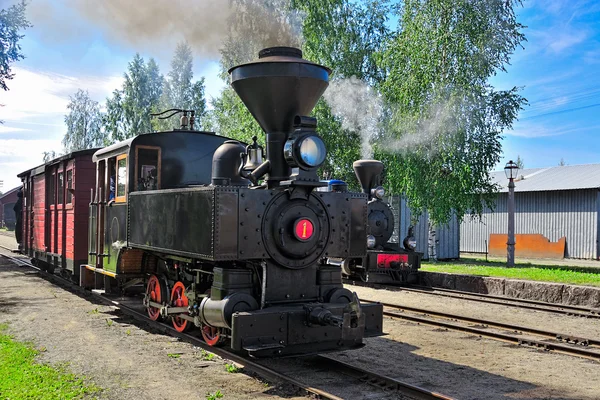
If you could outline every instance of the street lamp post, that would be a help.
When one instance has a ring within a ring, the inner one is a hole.
[[[508,230],[507,253],[507,267],[514,267],[515,236],[515,208],[514,189],[515,187],[514,180],[517,176],[518,172],[518,165],[511,160],[510,160],[504,168],[506,176],[509,181],[508,190],[509,188],[508,199]]]

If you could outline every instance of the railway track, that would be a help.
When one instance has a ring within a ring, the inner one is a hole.
[[[415,293],[460,299],[491,304],[495,304],[512,307],[566,315],[594,319],[600,319],[600,309],[579,306],[551,303],[526,299],[518,299],[495,295],[458,291],[449,289],[420,287],[403,287],[378,284],[372,284],[349,280],[344,280],[344,284],[396,291],[415,292]]]
[[[383,314],[392,318],[407,320],[413,322],[454,330],[520,345],[528,346],[598,361],[600,357],[600,340],[582,337],[517,325],[447,313],[425,309],[388,303],[381,303],[384,307]],[[528,338],[521,335],[542,337],[543,340]],[[372,300],[361,299],[368,302]]]
[[[245,369],[262,377],[266,380],[287,383],[319,399],[342,400],[343,398],[325,390],[313,387],[290,376],[270,368],[261,361],[249,358],[229,351],[223,348],[209,346],[200,338],[191,334],[178,332],[171,326],[150,320],[145,313],[139,311],[121,302],[98,293],[88,291],[64,278],[42,271],[24,259],[0,253],[0,256],[9,259],[18,265],[32,268],[38,271],[42,277],[70,291],[91,296],[105,304],[117,308],[126,315],[146,324],[157,331],[176,337],[225,359],[232,361]],[[380,374],[357,367],[351,364],[336,360],[326,356],[320,355],[313,358],[315,363],[314,367],[322,368],[325,366],[332,370],[353,378],[362,384],[367,384],[380,390],[418,400],[453,400],[453,398]],[[0,248],[12,252],[12,249],[0,245]]]

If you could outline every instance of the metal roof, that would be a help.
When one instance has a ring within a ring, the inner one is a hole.
[[[4,198],[21,188],[23,187],[20,185],[0,195],[0,202],[1,202],[3,198]]]
[[[524,169],[519,171],[517,179],[515,181],[515,192],[551,191],[564,190],[593,189],[600,189],[600,164],[586,164],[584,165],[578,165],[558,166],[543,168]],[[500,192],[508,192],[508,182],[504,170],[490,173],[491,180],[501,186]]]
[[[75,157],[90,154],[92,154],[98,150],[98,148],[93,148],[91,149],[86,149],[73,151],[67,154],[61,155],[54,159],[27,170],[18,174],[17,177],[22,177],[26,175],[32,170],[34,175],[44,172],[45,168],[49,166],[53,165],[65,160],[68,160]]]

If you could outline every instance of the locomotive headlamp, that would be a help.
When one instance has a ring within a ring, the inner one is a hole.
[[[376,238],[372,235],[368,235],[367,238],[367,247],[370,249],[374,248],[376,244]]]
[[[385,191],[383,187],[379,186],[377,187],[372,189],[371,192],[372,196],[376,197],[378,199],[382,200],[385,194]]]
[[[414,236],[414,228],[413,226],[409,226],[407,236],[404,238],[403,243],[404,248],[409,251],[414,251],[416,248],[417,243]]]
[[[284,149],[284,153],[286,160],[291,167],[299,167],[304,170],[312,170],[317,168],[325,161],[326,155],[326,148],[322,139],[314,133],[310,133],[291,137],[285,144]]]

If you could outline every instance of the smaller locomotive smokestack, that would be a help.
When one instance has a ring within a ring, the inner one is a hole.
[[[362,188],[363,192],[371,197],[371,189],[379,184],[381,174],[383,170],[383,163],[377,160],[358,160],[353,163],[353,167],[356,175]]]

